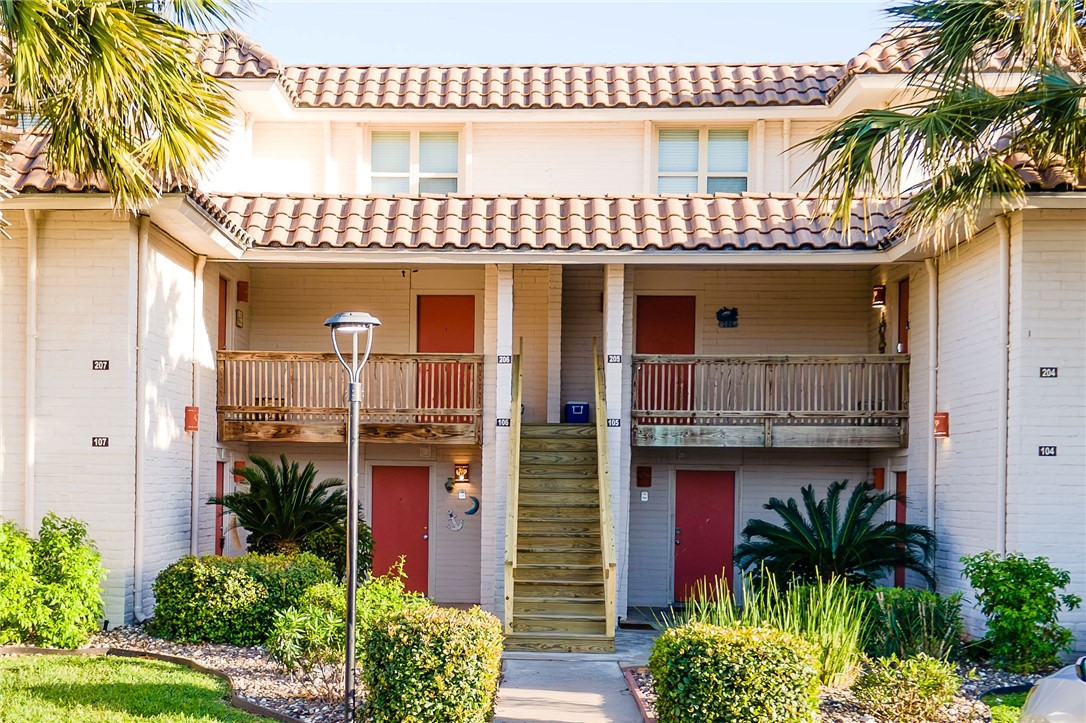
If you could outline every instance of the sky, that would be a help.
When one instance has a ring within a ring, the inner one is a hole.
[[[863,50],[891,25],[881,12],[889,0],[721,0],[698,2],[535,2],[508,0],[500,2],[374,2],[359,0],[257,0],[252,16],[240,28],[285,64],[495,64],[673,62],[771,62],[844,61]]]

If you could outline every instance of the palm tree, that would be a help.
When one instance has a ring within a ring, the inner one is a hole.
[[[933,532],[924,526],[887,521],[876,523],[876,515],[886,504],[897,499],[897,494],[876,491],[870,483],[864,482],[854,488],[842,511],[841,499],[849,482],[839,481],[830,484],[825,500],[816,500],[813,486],[808,485],[801,490],[804,510],[800,510],[794,497],[785,502],[773,497],[763,507],[774,512],[782,519],[779,525],[766,520],[749,520],[743,531],[743,542],[735,548],[735,564],[744,570],[760,571],[800,582],[829,581],[837,577],[870,587],[884,572],[899,566],[919,572],[933,588],[936,583],[930,569],[934,556],[936,540]]]
[[[37,131],[49,134],[48,158],[52,168],[68,170],[80,177],[100,176],[113,192],[118,208],[134,210],[156,198],[161,189],[190,186],[216,159],[229,125],[233,106],[224,83],[202,71],[193,52],[201,41],[196,32],[226,25],[244,14],[247,0],[0,0],[0,72],[8,81],[7,94],[0,99],[0,125],[12,126],[12,112],[34,119]],[[9,131],[6,144],[9,151],[12,141]]]
[[[1074,185],[1086,174],[1086,84],[1086,17],[1081,0],[913,0],[885,11],[900,23],[894,32],[900,46],[923,57],[908,73],[905,101],[892,107],[859,111],[807,142],[815,148],[816,158],[809,171],[813,173],[816,193],[831,200],[833,222],[848,224],[850,205],[857,196],[894,195],[903,188],[903,179],[911,165],[928,179],[910,189],[895,232],[899,235],[928,234],[940,249],[955,235],[974,232],[978,215],[994,201],[1006,211],[1021,205],[1030,182],[1019,169],[1048,178],[1046,185]],[[998,70],[1000,89],[982,81],[982,71]]]
[[[248,489],[209,499],[208,504],[221,505],[236,516],[235,526],[244,528],[249,531],[248,550],[254,552],[295,553],[303,549],[308,538],[329,529],[338,530],[345,524],[347,504],[342,478],[331,478],[315,483],[317,470],[311,461],[301,471],[297,462],[289,462],[286,455],[282,453],[278,467],[266,458],[254,455],[249,458],[254,466],[246,466],[237,472],[248,484]]]

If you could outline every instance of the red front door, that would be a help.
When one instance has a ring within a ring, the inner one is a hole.
[[[676,601],[686,600],[699,581],[706,580],[710,583],[722,576],[731,590],[733,565],[735,478],[733,471],[701,471],[679,470],[676,474],[675,505],[674,589]]]
[[[637,296],[636,301],[636,325],[635,354],[687,355],[695,353],[696,296]],[[692,409],[692,364],[667,364],[645,364],[640,367],[636,403],[639,409],[670,410]],[[637,420],[642,424],[681,424],[690,422],[689,418],[657,417],[644,417]]]
[[[422,295],[417,298],[417,353],[474,354],[475,336],[475,297],[471,295]],[[454,362],[428,362],[419,364],[417,383],[417,406],[423,409],[455,409],[474,408],[476,394],[471,365]],[[460,416],[423,416],[419,421],[434,422],[469,423],[473,418]]]
[[[373,571],[374,575],[384,575],[402,555],[405,559],[404,570],[407,576],[406,587],[411,590],[427,594],[428,565],[429,482],[430,474],[428,467],[374,466],[371,473],[372,495]]]

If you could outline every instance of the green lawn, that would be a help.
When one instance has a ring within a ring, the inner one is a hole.
[[[0,659],[0,720],[5,723],[26,722],[87,723],[105,721],[125,723],[138,721],[160,723],[240,723],[266,720],[239,711],[226,704],[227,684],[219,679],[197,673],[181,666],[157,661],[111,657],[15,656]]]
[[[1011,694],[983,696],[981,700],[990,707],[992,714],[992,723],[1018,723],[1020,713],[1026,697],[1027,693],[1015,693]]]

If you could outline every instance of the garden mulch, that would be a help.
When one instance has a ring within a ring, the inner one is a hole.
[[[1043,676],[1039,675],[1020,675],[985,667],[960,667],[959,672],[963,678],[960,694],[946,709],[942,723],[990,723],[991,717],[988,707],[978,699],[989,692],[997,689],[1014,686],[1031,685]],[[895,723],[892,721],[881,721],[864,712],[848,689],[824,689],[820,699],[820,710],[822,723]],[[655,711],[654,706],[656,696],[651,673],[644,666],[628,670],[627,678],[646,713],[646,720],[654,720]]]
[[[303,683],[294,679],[271,660],[263,646],[241,647],[223,644],[196,643],[192,644],[178,643],[154,637],[144,632],[139,625],[119,627],[94,634],[87,647],[95,648],[118,648],[187,658],[206,668],[224,673],[230,677],[236,695],[273,711],[307,723],[329,723],[343,720],[343,706],[330,704],[321,699]]]

